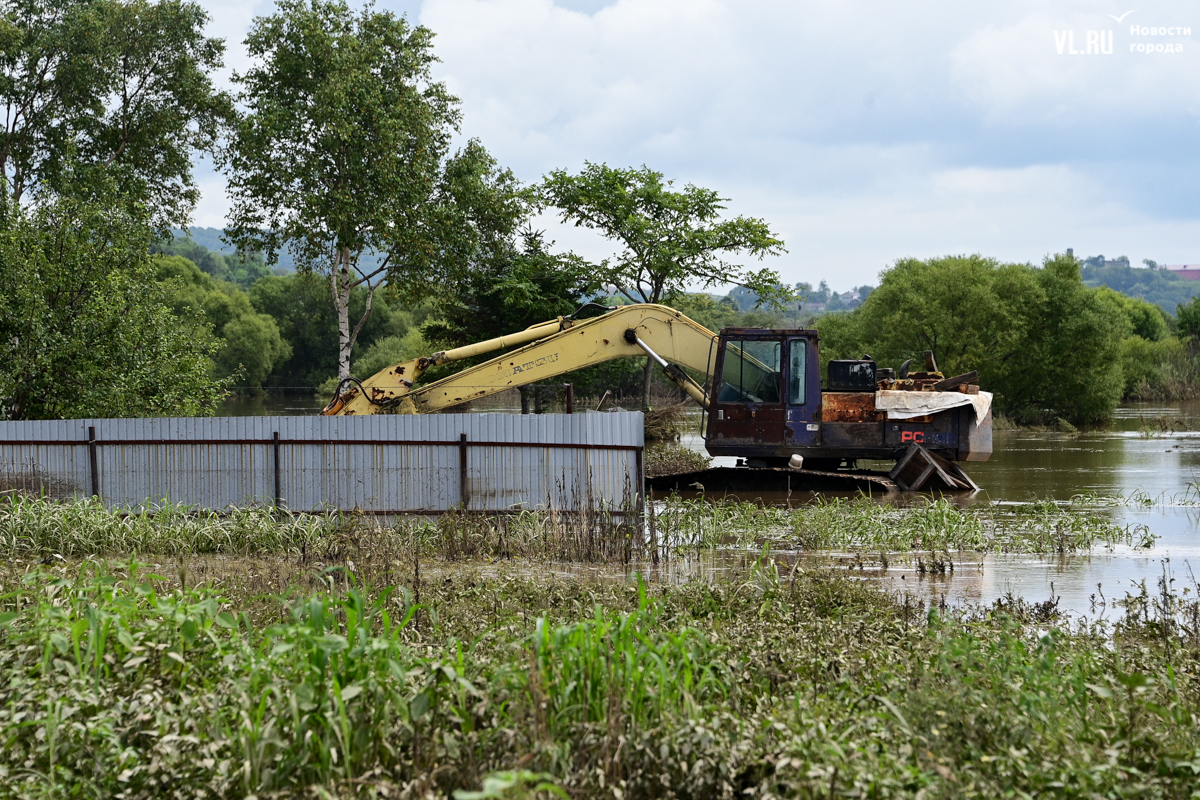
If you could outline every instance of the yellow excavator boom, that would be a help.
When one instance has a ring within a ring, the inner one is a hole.
[[[430,413],[516,387],[543,381],[569,372],[619,358],[649,356],[662,366],[668,377],[682,387],[696,401],[707,408],[708,398],[704,389],[679,368],[685,367],[711,377],[717,354],[717,335],[675,310],[662,305],[640,304],[615,308],[596,318],[579,321],[561,317],[516,333],[392,365],[364,381],[343,381],[335,398],[322,413],[329,415],[364,415],[382,413]],[[413,389],[413,385],[429,367],[523,344],[520,348],[436,382]]]

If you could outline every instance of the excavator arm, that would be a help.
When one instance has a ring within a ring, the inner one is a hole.
[[[619,307],[595,318],[577,321],[561,317],[514,334],[396,364],[363,381],[343,381],[333,402],[322,413],[328,415],[365,415],[383,413],[430,413],[513,388],[542,381],[576,370],[620,358],[649,356],[662,366],[666,375],[705,408],[709,401],[704,389],[681,370],[682,366],[711,377],[717,355],[717,335],[677,311],[661,305],[641,304]],[[428,385],[413,389],[413,385],[429,367],[519,345],[525,346]]]

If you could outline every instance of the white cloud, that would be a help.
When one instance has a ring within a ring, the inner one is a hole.
[[[1064,249],[1194,262],[1200,224],[1193,197],[1200,161],[1193,153],[1200,102],[1200,10],[1185,2],[1159,2],[1153,10],[1141,8],[1119,24],[1108,17],[1129,11],[1112,0],[1071,0],[1050,5],[1032,0],[971,4],[944,0],[896,5],[860,0],[825,4],[756,0],[431,0],[381,0],[380,7],[405,10],[436,31],[437,73],[463,101],[464,136],[477,136],[526,182],[555,167],[576,169],[586,160],[626,166],[646,163],[678,181],[713,187],[732,199],[730,212],[765,217],[786,239],[791,253],[776,262],[790,281],[828,279],[837,286],[872,282],[880,268],[900,257],[974,251],[1022,262]],[[1183,54],[1129,55],[1129,26],[1134,24],[1194,27],[1193,37],[1156,37],[1185,44]],[[205,0],[221,33],[239,42],[253,14],[269,10],[266,1],[242,6]],[[1077,48],[1086,44],[1086,30],[1113,30],[1114,55],[1058,56],[1054,31],[1074,30]],[[597,259],[611,251],[596,235],[542,221],[559,242]],[[205,180],[204,220],[219,220],[224,202],[218,179]],[[241,68],[244,57],[232,43],[230,61]]]
[[[1070,126],[1086,115],[1134,117],[1159,116],[1182,110],[1195,115],[1199,109],[1200,73],[1196,72],[1200,52],[1200,23],[1195,27],[1194,36],[1131,36],[1133,14],[1122,25],[1093,9],[1066,14],[1032,13],[1009,26],[985,25],[953,49],[950,56],[954,78],[967,97],[981,108],[987,121],[994,124],[1046,123]],[[1179,44],[1183,52],[1148,55],[1130,52],[1130,44]],[[1094,52],[1087,52],[1091,34],[1096,34]],[[1193,16],[1191,12],[1177,14],[1180,22]]]

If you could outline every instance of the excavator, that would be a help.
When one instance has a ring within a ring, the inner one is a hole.
[[[364,380],[343,379],[324,415],[415,414],[432,413],[618,358],[648,357],[704,411],[703,437],[710,456],[736,456],[738,465],[655,480],[654,489],[704,485],[761,485],[765,476],[801,477],[818,488],[842,487],[908,491],[926,490],[973,491],[979,489],[957,463],[986,461],[992,452],[991,394],[979,390],[977,372],[947,378],[939,372],[932,352],[925,352],[925,371],[910,372],[911,359],[895,370],[879,368],[871,357],[830,361],[822,388],[817,330],[797,329],[727,328],[716,334],[672,308],[651,303],[611,307],[587,304],[572,314],[532,326],[523,331],[397,363]],[[500,350],[508,352],[420,387],[417,383],[430,368]],[[860,460],[894,462],[887,474],[858,468]],[[599,315],[581,320],[581,313],[598,309]]]

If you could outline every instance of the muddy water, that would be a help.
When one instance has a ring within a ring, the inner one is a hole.
[[[984,491],[975,499],[1014,503],[1043,497],[1064,501],[1080,495],[1130,498],[1133,502],[1101,510],[1121,525],[1147,525],[1157,538],[1154,547],[1146,550],[1119,547],[1066,557],[985,555],[958,562],[952,575],[920,575],[916,565],[894,560],[885,571],[869,561],[858,574],[877,577],[893,588],[936,602],[989,604],[1010,593],[1035,603],[1058,597],[1059,607],[1073,614],[1092,617],[1118,614],[1111,602],[1139,589],[1143,580],[1153,594],[1161,577],[1173,578],[1176,591],[1190,585],[1195,592],[1193,573],[1200,579],[1200,403],[1141,404],[1120,408],[1111,430],[1070,434],[1026,431],[996,431],[993,457],[986,463],[969,465],[968,471]],[[726,568],[717,562],[680,565],[684,573]],[[684,440],[691,449],[704,449],[697,433]],[[833,554],[833,563],[856,564],[858,559]],[[735,459],[717,459],[718,463],[732,465]]]

